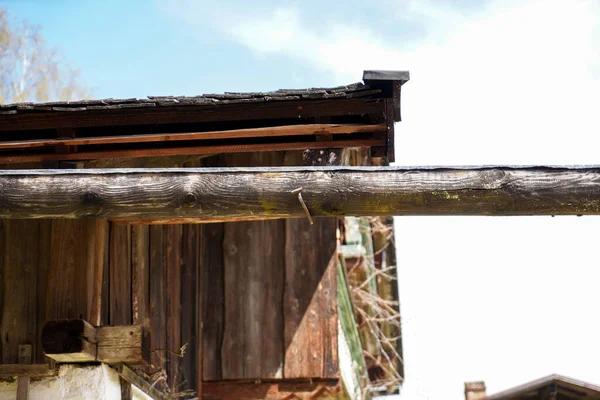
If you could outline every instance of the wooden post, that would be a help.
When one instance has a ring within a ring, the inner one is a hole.
[[[32,171],[6,170],[0,172],[0,218],[77,218],[88,217],[145,219],[188,219],[196,222],[305,217],[305,212],[291,191],[303,186],[302,196],[312,216],[375,215],[562,215],[600,214],[600,167],[543,167],[417,168],[377,167],[280,167],[276,168],[234,168],[115,170],[38,170]]]
[[[27,400],[28,398],[30,378],[29,376],[18,376],[17,381],[17,400]],[[19,364],[31,364],[32,360],[32,345],[29,344],[25,345],[18,345],[19,359]]]

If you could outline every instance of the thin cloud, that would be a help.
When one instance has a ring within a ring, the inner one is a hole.
[[[398,129],[398,159],[403,164],[552,163],[597,163],[597,106],[600,102],[600,86],[597,73],[599,40],[598,33],[600,6],[594,1],[558,1],[490,2],[486,8],[468,15],[428,2],[408,2],[400,20],[422,21],[428,34],[417,39],[407,36],[405,40],[392,43],[372,26],[351,24],[333,20],[325,26],[314,26],[295,7],[281,7],[257,13],[230,9],[225,12],[215,11],[211,20],[228,23],[214,23],[212,29],[219,31],[231,40],[252,50],[260,57],[286,57],[316,70],[334,73],[337,84],[359,80],[363,69],[410,69],[414,80],[404,87],[404,122]],[[179,13],[191,24],[200,25],[189,2]]]

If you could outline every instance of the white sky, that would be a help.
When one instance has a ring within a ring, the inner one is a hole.
[[[600,4],[596,1],[492,1],[486,8],[465,15],[431,3],[416,1],[405,2],[402,15],[389,15],[399,21],[418,20],[427,25],[427,36],[418,40],[391,44],[364,26],[334,23],[316,30],[300,18],[297,8],[282,8],[255,18],[235,19],[224,28],[235,41],[261,54],[280,54],[323,71],[334,72],[340,84],[358,80],[363,69],[409,69],[413,79],[402,88],[403,121],[396,128],[397,162],[408,165],[539,164],[599,164],[600,102]],[[596,312],[600,298],[600,255],[597,248],[600,219],[593,217],[534,217],[512,218],[474,217],[405,217],[397,219],[398,257],[406,371],[406,381],[400,399],[463,399],[463,382],[471,380],[486,380],[489,394],[556,372],[600,384],[597,362],[600,357],[600,323]]]

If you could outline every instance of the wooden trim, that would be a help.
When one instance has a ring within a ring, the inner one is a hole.
[[[305,124],[303,125],[292,125],[243,129],[225,130],[201,132],[169,133],[164,133],[98,137],[47,139],[0,142],[0,150],[32,148],[60,146],[117,144],[186,141],[217,139],[232,139],[249,138],[295,136],[316,135],[321,136],[370,132],[386,132],[388,127],[384,124],[373,125],[359,124]]]
[[[56,375],[56,370],[51,368],[50,368],[49,364],[0,364],[0,377],[7,377],[26,376],[39,378],[40,377],[47,377]]]
[[[21,113],[10,115],[3,115],[0,125],[0,131],[71,128],[109,126],[150,125],[176,123],[188,123],[272,119],[307,118],[323,116],[340,116],[374,114],[383,114],[383,104],[382,100],[355,98],[353,99],[339,99],[295,101],[218,105],[178,106],[109,110],[92,110],[71,112]]]
[[[184,147],[149,149],[131,149],[66,153],[0,155],[0,164],[27,163],[49,161],[68,161],[125,158],[154,157],[189,155],[202,155],[228,153],[257,152],[264,151],[278,151],[357,147],[365,146],[370,147],[376,147],[385,145],[385,139],[366,139],[362,140],[342,140],[327,142],[270,143],[264,144],[228,145],[193,147]]]
[[[303,186],[303,198],[312,216],[370,215],[600,215],[600,167],[491,167],[469,168],[327,167],[281,168],[214,168],[115,170],[0,170],[0,218],[131,218],[166,219],[183,218],[208,220],[305,217],[305,212],[292,191]]]

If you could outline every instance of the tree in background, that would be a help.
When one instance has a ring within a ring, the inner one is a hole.
[[[87,97],[87,91],[79,82],[79,75],[62,59],[57,51],[49,48],[47,44],[40,34],[40,27],[31,25],[25,21],[16,21],[12,27],[7,12],[0,8],[0,103],[10,103],[30,101],[45,101],[81,99]]]

